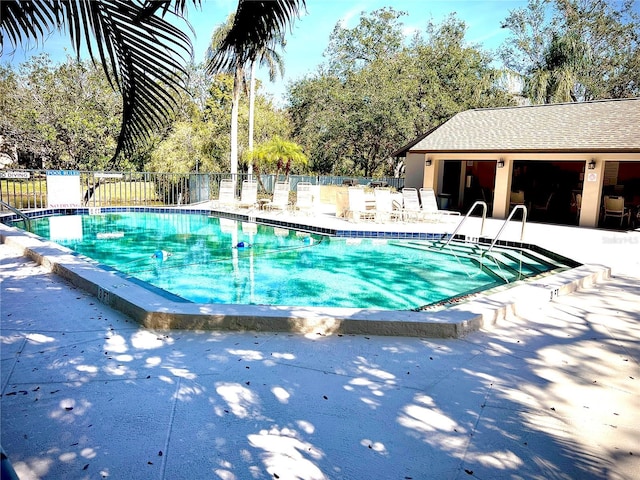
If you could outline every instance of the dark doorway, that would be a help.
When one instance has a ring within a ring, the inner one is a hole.
[[[462,163],[461,161],[444,161],[443,179],[441,193],[439,196],[440,208],[443,209],[458,209],[460,198],[459,199],[460,182]]]
[[[487,216],[492,216],[493,205],[494,189],[496,174],[496,160],[484,160],[476,161],[465,161],[462,165],[466,165],[465,182],[463,206],[463,211],[466,212],[471,208],[476,201],[484,201],[487,205]],[[475,215],[481,215],[481,208],[473,211]]]
[[[533,221],[538,221],[549,223],[576,225],[578,220],[575,204],[576,194],[582,194],[585,161],[515,161],[512,180],[512,191],[523,191],[526,205],[529,211],[529,218]]]

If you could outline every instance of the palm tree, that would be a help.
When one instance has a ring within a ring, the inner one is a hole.
[[[305,167],[308,163],[308,159],[299,145],[293,142],[287,141],[276,135],[271,139],[260,146],[256,151],[256,157],[260,160],[263,165],[274,167],[276,172],[275,177],[277,181],[282,170],[284,170],[285,176],[285,181],[288,180],[292,167]]]
[[[4,53],[4,38],[8,39],[13,49],[33,43],[42,42],[52,30],[67,31],[78,56],[85,46],[92,60],[101,64],[113,87],[122,93],[123,102],[122,125],[116,149],[110,163],[113,167],[120,152],[131,153],[137,145],[149,139],[150,132],[169,123],[176,105],[173,94],[185,89],[186,65],[192,56],[192,45],[188,36],[165,19],[169,14],[183,19],[187,0],[44,0],[38,1],[2,0],[0,4],[0,53]],[[239,0],[233,25],[217,52],[209,61],[208,70],[214,72],[223,70],[231,64],[245,65],[269,44],[273,38],[283,33],[285,28],[305,5],[305,0],[284,0],[262,1]],[[201,0],[191,0],[196,6]]]
[[[230,134],[230,173],[235,181],[238,170],[238,120],[240,97],[243,87],[246,89],[246,83],[243,64],[237,63],[241,57],[239,56],[233,56],[235,61],[230,63],[223,68],[227,71],[223,72],[232,74],[234,79],[232,95],[232,104]],[[211,41],[206,54],[209,61],[217,54],[218,50],[231,30],[233,26],[235,18],[235,14],[230,14],[226,22],[215,29],[211,37]]]
[[[272,47],[276,45],[282,48],[287,44],[283,34],[274,38],[273,45],[269,45],[259,53],[259,57],[251,61],[250,74],[249,114],[248,150],[253,150],[254,136],[255,110],[255,96],[256,74],[257,65],[268,66],[269,78],[271,82],[275,81],[278,71],[282,76],[284,73],[284,62],[282,56]],[[253,174],[252,162],[249,165],[249,175]]]
[[[525,92],[533,103],[577,102],[580,98],[579,92],[582,87],[580,83],[581,73],[590,62],[590,52],[586,43],[575,33],[570,32],[563,35],[554,34],[549,45],[546,50],[541,64],[531,71],[525,82]]]

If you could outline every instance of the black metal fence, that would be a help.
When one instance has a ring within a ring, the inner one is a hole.
[[[169,206],[201,203],[218,198],[220,181],[226,178],[232,178],[232,174],[196,173],[179,174],[173,173],[139,172],[82,172],[75,172],[80,178],[80,189],[81,205],[89,207],[122,206]],[[0,200],[18,209],[47,208],[47,170],[0,170]],[[403,178],[372,178],[345,176],[312,176],[292,175],[288,177],[293,192],[300,181],[318,185],[386,185],[399,189],[403,186]],[[275,175],[260,175],[260,194],[267,195],[271,194],[277,180],[284,180],[283,174],[276,179]],[[236,174],[235,177],[239,195],[243,179],[249,178],[247,174]]]

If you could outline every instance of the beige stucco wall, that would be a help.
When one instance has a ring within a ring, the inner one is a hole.
[[[423,187],[425,180],[425,161],[426,155],[421,153],[413,153],[409,152],[406,157],[405,162],[405,179],[404,186],[411,188],[419,188]]]
[[[433,188],[436,193],[440,193],[438,187],[441,182],[443,165],[443,160],[473,161],[502,159],[505,163],[504,168],[497,168],[494,190],[494,197],[493,218],[504,218],[508,217],[513,164],[516,160],[539,161],[585,161],[585,177],[583,185],[583,197],[579,225],[583,227],[597,227],[602,200],[603,178],[606,161],[629,162],[640,162],[640,153],[535,153],[504,153],[496,152],[492,153],[454,152],[447,153],[419,152],[409,152],[406,157],[406,175],[405,186],[416,188],[424,187]],[[589,170],[587,165],[593,158],[597,164],[595,170]],[[431,166],[424,166],[427,158],[431,159]]]

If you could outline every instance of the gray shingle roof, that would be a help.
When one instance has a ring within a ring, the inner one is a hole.
[[[506,152],[510,151],[527,152],[640,152],[640,98],[517,107],[469,110],[459,113],[443,124],[415,141],[414,145],[409,144],[400,151],[449,152]]]

